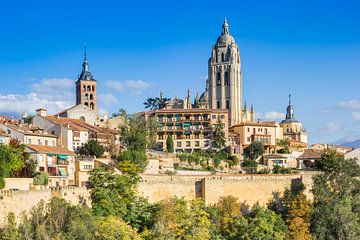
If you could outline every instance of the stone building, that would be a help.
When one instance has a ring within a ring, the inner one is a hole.
[[[294,142],[304,143],[306,146],[307,142],[307,132],[303,127],[301,122],[295,119],[294,107],[291,103],[291,95],[289,95],[289,102],[287,108],[286,114],[286,118],[281,122],[280,123],[281,128],[282,127],[283,131],[283,135],[284,139],[287,139],[293,143],[291,144],[295,144]]]
[[[241,123],[242,90],[242,76],[240,58],[240,51],[233,37],[230,35],[228,23],[225,18],[222,28],[222,32],[212,50],[211,56],[208,62],[208,79],[209,83],[208,96],[209,105],[210,109],[224,109],[228,111],[229,119],[229,127]]]
[[[211,136],[213,127],[218,121],[219,118],[224,126],[224,130],[225,138],[228,139],[228,116],[226,110],[218,109],[211,109],[192,108],[188,109],[166,109],[154,110],[143,113],[147,118],[154,117],[158,123],[157,136],[157,142],[159,150],[166,150],[166,141],[167,137],[171,137],[174,142],[174,148],[176,152],[191,152],[209,148],[211,143]]]

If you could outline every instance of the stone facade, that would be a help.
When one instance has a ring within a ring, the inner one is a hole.
[[[241,122],[242,92],[242,76],[240,58],[240,51],[233,37],[229,33],[228,25],[226,19],[225,20],[222,27],[222,32],[212,50],[211,56],[208,62],[208,70],[209,92],[209,107],[212,109],[227,109],[229,116],[229,126],[237,124]]]

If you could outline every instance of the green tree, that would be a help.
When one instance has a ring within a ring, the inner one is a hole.
[[[256,173],[257,171],[257,169],[258,163],[254,160],[246,158],[242,163],[242,167],[245,171],[247,173]]]
[[[113,216],[108,216],[110,217],[102,218],[100,221],[100,226],[98,230],[95,234],[95,238],[97,239],[106,240],[140,240],[142,239],[138,233],[134,229],[121,219]]]
[[[166,141],[166,148],[167,152],[172,153],[174,152],[174,142],[171,135],[168,135]]]
[[[44,172],[39,173],[41,172],[38,173],[34,176],[33,181],[34,185],[41,185],[46,186],[48,183],[49,177],[48,173]]]
[[[116,117],[120,116],[124,118],[126,118],[127,114],[126,110],[124,108],[120,108],[118,111],[118,112],[112,114],[112,117]]]
[[[23,156],[24,148],[22,144],[20,147],[16,148],[9,146],[4,145],[0,145],[0,189],[4,188],[5,187],[5,183],[4,178],[11,176],[13,173],[23,168],[24,166],[24,154]]]
[[[146,122],[144,118],[140,116],[134,115],[129,117],[128,121],[126,126],[121,127],[121,135],[122,141],[126,148],[130,150],[134,150],[145,151],[147,145],[148,139],[147,140],[148,135],[148,131]]]
[[[101,157],[103,154],[105,150],[103,146],[98,143],[98,141],[94,140],[90,140],[84,144],[80,149],[80,155],[85,156],[97,157]]]
[[[156,149],[157,145],[156,143],[157,135],[157,122],[155,117],[151,117],[147,120],[146,124],[148,132],[147,136],[148,140],[147,143],[147,147],[151,149]]]
[[[280,147],[279,151],[278,149],[277,152],[278,153],[288,154],[290,153],[289,146],[289,140],[287,139],[277,139],[276,143],[278,147]]]
[[[360,182],[359,178],[360,174],[360,168],[355,159],[347,159],[333,151],[325,151],[319,163],[319,167],[323,172],[313,178],[313,196],[314,194],[312,217],[312,222],[311,226],[313,239],[327,239],[331,240],[340,239],[360,239]]]
[[[257,158],[263,154],[264,154],[265,150],[264,146],[261,142],[255,141],[256,142],[252,142],[248,147],[244,149],[244,155],[248,158],[253,159],[251,160],[256,160]]]
[[[224,125],[221,120],[222,119],[218,118],[217,122],[214,127],[212,133],[212,140],[211,145],[214,150],[218,151],[222,149],[226,146],[226,142],[224,130]]]
[[[24,119],[24,123],[31,124],[32,124],[32,122],[35,116],[34,115],[30,115],[28,116]]]
[[[167,103],[170,99],[171,98],[156,97],[154,98],[147,98],[145,102],[143,103],[146,109],[155,110],[161,109],[165,107]]]
[[[129,161],[134,164],[139,165],[135,168],[140,172],[143,172],[145,169],[148,163],[147,158],[145,151],[138,150],[134,150],[126,149],[121,152],[118,158],[119,162],[119,164],[124,161]]]
[[[19,239],[19,235],[18,230],[16,225],[15,216],[13,213],[9,213],[7,217],[7,222],[4,228],[2,229],[0,229],[0,239],[5,240],[17,240]]]
[[[210,239],[210,222],[208,218],[208,214],[205,210],[205,206],[201,201],[197,200],[193,201],[189,203],[186,200],[177,198],[172,198],[160,202],[160,211],[157,217],[155,225],[150,234],[150,239],[180,239],[187,240],[194,239],[203,240]]]

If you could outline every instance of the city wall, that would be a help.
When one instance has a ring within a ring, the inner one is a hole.
[[[206,204],[213,204],[217,202],[221,196],[231,195],[237,197],[241,203],[252,205],[256,203],[264,205],[277,194],[281,195],[285,188],[290,188],[293,183],[301,181],[306,187],[305,192],[308,198],[312,199],[311,190],[312,180],[313,174],[290,174],[288,175],[216,175],[206,176],[202,175],[194,176],[181,176],[177,175],[173,176],[161,175],[143,175],[138,190],[140,195],[148,198],[150,202],[157,202],[173,196],[183,197],[188,200],[198,198],[202,198]],[[43,199],[46,203],[53,197],[61,197],[73,204],[85,203],[91,205],[90,195],[89,191],[84,187],[67,187],[63,188],[43,189],[25,191],[7,190],[0,190],[0,228],[4,223],[9,212],[13,212],[19,221],[22,212],[29,212],[33,206],[37,205]],[[29,181],[27,180],[21,180],[25,187]]]

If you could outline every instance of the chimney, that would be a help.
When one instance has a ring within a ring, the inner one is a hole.
[[[40,108],[36,110],[36,114],[37,116],[41,116],[42,117],[47,116],[47,110],[43,108]]]

